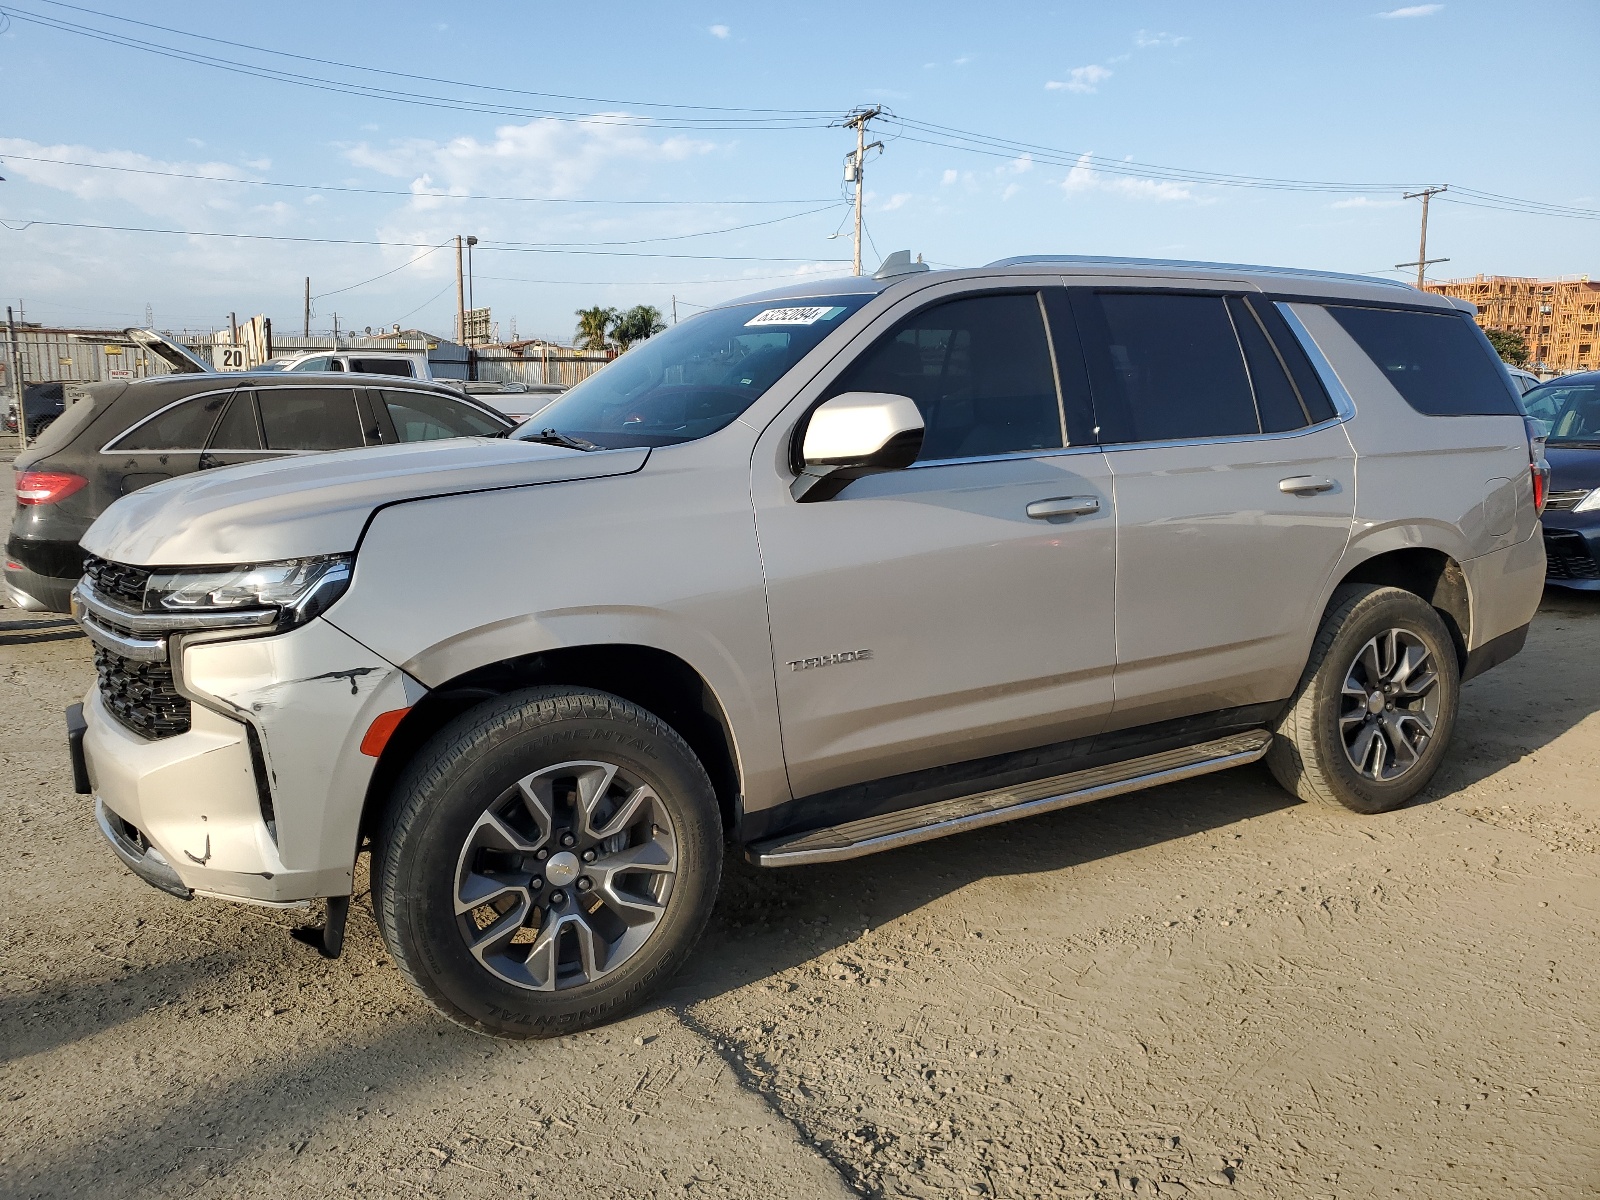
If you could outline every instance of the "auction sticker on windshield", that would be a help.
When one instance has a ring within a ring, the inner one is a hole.
[[[745,323],[745,327],[779,325],[811,325],[822,320],[828,320],[845,311],[843,307],[837,306],[808,306],[766,309]]]

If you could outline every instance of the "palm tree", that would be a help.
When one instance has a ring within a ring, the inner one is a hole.
[[[612,337],[620,349],[625,350],[637,342],[643,341],[665,329],[666,325],[658,308],[648,305],[638,305],[614,318]]]
[[[575,314],[578,318],[577,333],[577,345],[579,349],[594,350],[603,350],[607,348],[607,334],[612,325],[620,319],[616,309],[599,306],[577,310]]]

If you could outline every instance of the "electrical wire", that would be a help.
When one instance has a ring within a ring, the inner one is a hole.
[[[624,113],[591,112],[491,103],[381,87],[294,72],[186,50],[52,17],[8,5],[0,6],[0,13],[35,25],[158,56],[235,73],[323,91],[439,109],[489,114],[497,116],[673,130],[711,131],[805,129],[827,128],[828,121],[812,114],[732,116],[714,112],[705,117],[640,115]]]
[[[312,300],[322,299],[328,296],[338,295],[365,286],[422,262],[438,250],[449,244],[448,240],[436,246],[398,266],[381,274],[355,284],[350,285],[312,296]]]
[[[692,105],[653,101],[629,100],[527,90],[396,71],[287,52],[164,26],[57,0],[33,0],[40,3],[179,36],[304,62],[396,78],[499,93],[587,103],[722,113],[754,113],[835,117],[833,110],[799,110],[738,106]]]
[[[315,244],[357,245],[417,249],[433,249],[432,244],[360,239],[241,233],[220,231],[197,231],[82,223],[20,218],[0,218],[0,226],[12,232],[22,232],[34,226],[195,237],[208,237],[258,241]],[[500,250],[508,252],[613,257],[677,259],[700,261],[797,262],[842,261],[800,257],[720,255],[706,255],[564,248],[554,245],[485,240],[478,243],[479,250]]]
[[[114,172],[209,182],[323,192],[450,200],[514,202],[565,205],[682,206],[833,204],[837,199],[814,198],[785,200],[699,200],[563,198],[475,193],[463,194],[446,192],[260,180],[197,174],[6,153],[0,153],[0,158],[21,162],[32,162]]]

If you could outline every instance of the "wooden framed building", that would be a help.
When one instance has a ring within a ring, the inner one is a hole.
[[[1531,369],[1562,373],[1600,368],[1600,285],[1585,275],[1548,279],[1479,275],[1474,278],[1427,283],[1426,290],[1469,301],[1479,308],[1476,319],[1480,327],[1502,329],[1521,334],[1529,345]]]

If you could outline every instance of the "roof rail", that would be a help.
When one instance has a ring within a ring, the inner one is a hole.
[[[1209,262],[1192,260],[1155,259],[1115,256],[1065,255],[1025,255],[1006,258],[987,264],[991,269],[1024,265],[1061,264],[1123,266],[1158,268],[1206,269],[1229,271],[1245,271],[1291,277],[1348,280],[1411,291],[1411,285],[1398,281],[1367,275],[1263,265]]]

